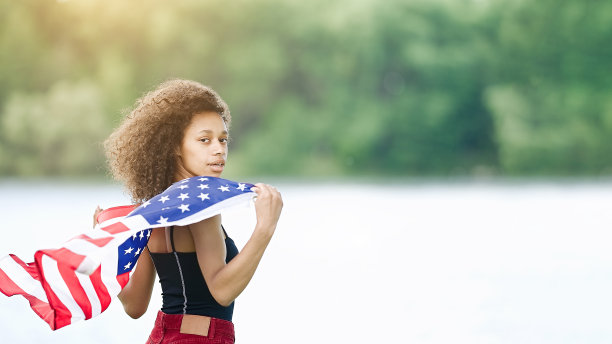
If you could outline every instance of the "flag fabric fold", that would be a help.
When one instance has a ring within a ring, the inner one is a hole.
[[[219,178],[202,176],[189,178],[173,184],[162,193],[137,206],[121,206],[107,209],[98,216],[99,223],[94,228],[67,241],[59,248],[37,250],[34,255],[34,263],[25,263],[16,256],[11,254],[0,259],[0,291],[8,296],[21,295],[29,302],[32,310],[54,330],[61,328],[80,320],[90,319],[107,309],[113,299],[129,281],[130,274],[147,242],[153,228],[192,224],[216,215],[231,207],[249,203],[255,194],[250,190],[253,185]]]

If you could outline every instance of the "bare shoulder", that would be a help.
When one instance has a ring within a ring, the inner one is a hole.
[[[225,250],[224,239],[224,234],[221,228],[221,216],[217,215],[194,224],[189,225],[196,251],[212,253],[212,252],[216,252],[222,249]]]
[[[155,253],[160,252],[167,252],[167,247],[165,237],[165,228],[155,228],[151,231],[151,235],[147,244],[150,251]]]
[[[193,232],[210,231],[219,231],[221,228],[221,215],[215,215],[215,216],[208,218],[193,224],[188,225],[189,229]]]

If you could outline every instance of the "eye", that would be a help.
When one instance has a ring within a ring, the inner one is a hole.
[[[222,138],[218,140],[222,143],[226,143],[225,144],[229,143],[229,138]]]
[[[208,138],[201,138],[200,141],[204,143],[207,143],[211,140]]]

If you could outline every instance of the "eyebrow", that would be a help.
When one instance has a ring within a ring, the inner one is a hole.
[[[206,133],[208,134],[213,133],[213,131],[209,129],[205,129],[200,131],[199,130],[198,134],[202,133]],[[223,135],[227,135],[228,133],[228,131],[226,130],[224,130],[220,133]]]

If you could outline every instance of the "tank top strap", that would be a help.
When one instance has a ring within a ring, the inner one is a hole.
[[[174,243],[174,234],[173,236],[174,230],[174,226],[170,226],[169,231],[170,229],[170,239],[172,250],[172,252],[176,252],[175,246]],[[222,224],[221,227],[225,236],[225,238],[227,238],[229,237],[226,231],[223,226]],[[147,247],[148,249],[148,244]]]
[[[172,226],[168,229],[170,229],[170,238],[172,250],[172,252],[175,252],[176,250],[175,248],[173,234],[174,230],[174,226]]]

